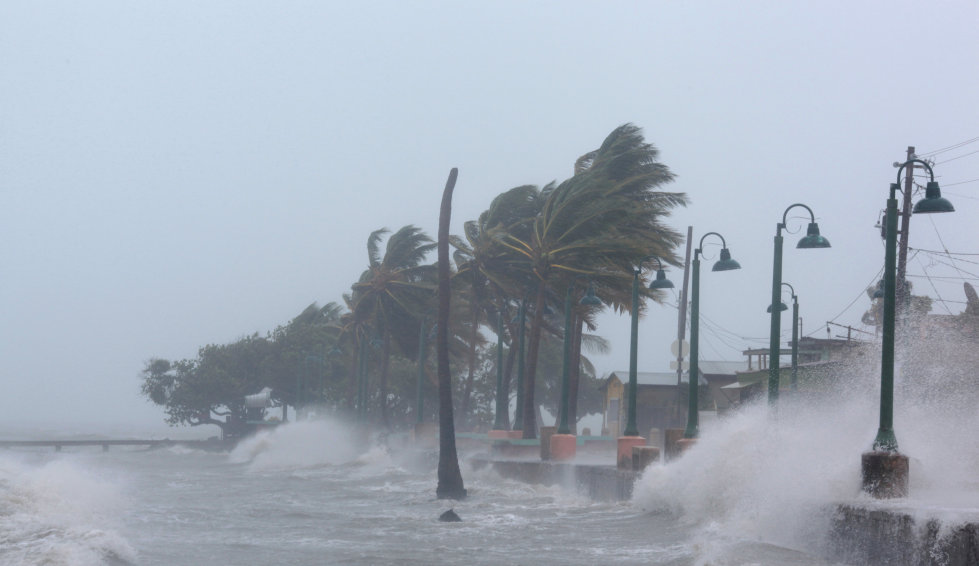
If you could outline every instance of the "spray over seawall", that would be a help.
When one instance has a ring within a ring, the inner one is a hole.
[[[649,468],[635,486],[633,501],[645,511],[673,513],[684,522],[703,526],[708,533],[749,538],[792,548],[819,552],[825,544],[837,504],[856,503],[867,506],[917,511],[923,515],[940,511],[954,514],[954,520],[974,520],[979,500],[974,470],[979,462],[979,441],[973,433],[979,421],[974,402],[963,402],[963,388],[949,385],[944,369],[956,364],[938,364],[929,371],[903,363],[898,369],[895,423],[901,450],[911,457],[911,495],[903,500],[877,501],[861,492],[860,456],[869,449],[877,430],[879,411],[879,369],[871,363],[847,367],[824,391],[783,395],[776,412],[763,401],[746,407],[704,431],[696,446],[674,462]]]

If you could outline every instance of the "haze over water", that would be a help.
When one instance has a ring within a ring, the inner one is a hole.
[[[692,451],[667,465],[654,465],[638,480],[632,502],[595,503],[565,488],[536,486],[502,479],[492,472],[462,467],[471,496],[463,502],[436,501],[434,462],[378,446],[355,446],[350,429],[332,420],[296,422],[242,441],[232,453],[214,453],[178,448],[151,451],[78,449],[63,452],[12,450],[0,454],[0,537],[0,564],[424,564],[461,562],[472,564],[542,564],[805,565],[826,564],[828,524],[836,504],[847,503],[908,511],[921,518],[939,516],[951,524],[979,520],[979,498],[974,471],[979,463],[979,443],[971,434],[979,420],[973,411],[956,409],[954,388],[939,389],[926,377],[913,384],[900,380],[896,427],[903,451],[911,456],[911,497],[877,502],[860,493],[859,456],[870,445],[877,428],[875,375],[855,367],[848,385],[821,399],[804,399],[784,394],[776,420],[762,402],[712,424]],[[453,507],[464,522],[440,524],[436,517]]]

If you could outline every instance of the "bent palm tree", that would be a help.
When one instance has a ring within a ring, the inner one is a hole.
[[[545,187],[541,192],[543,204],[540,214],[535,217],[528,235],[508,232],[499,238],[513,256],[513,265],[520,263],[536,282],[536,305],[541,306],[553,298],[553,289],[559,295],[580,275],[587,276],[603,296],[618,297],[620,289],[631,283],[632,267],[636,259],[654,252],[666,261],[675,261],[673,250],[681,240],[681,235],[660,222],[672,207],[687,203],[685,194],[655,191],[656,187],[672,180],[673,176],[667,167],[657,161],[658,151],[643,140],[640,129],[627,123],[613,131],[598,149],[584,156],[576,165],[576,175],[556,186]],[[536,362],[539,351],[544,308],[536,308],[531,324],[527,352],[527,367],[523,395],[524,438],[536,438],[535,390]]]
[[[379,385],[380,410],[382,422],[388,426],[387,399],[388,362],[393,342],[406,354],[413,351],[416,341],[417,318],[434,291],[435,266],[423,264],[425,257],[436,245],[419,227],[407,225],[387,238],[384,256],[380,255],[380,242],[387,229],[375,230],[367,240],[369,266],[353,286],[348,303],[351,313],[350,320],[359,322],[358,349],[363,349],[363,336],[369,326],[376,334],[369,340],[381,341],[382,352]]]

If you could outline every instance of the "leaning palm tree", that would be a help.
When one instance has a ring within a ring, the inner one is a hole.
[[[450,236],[449,241],[456,250],[453,256],[457,269],[453,279],[461,283],[462,295],[466,298],[470,317],[469,324],[470,331],[467,378],[465,382],[461,409],[464,417],[468,417],[471,393],[475,372],[477,347],[484,342],[478,330],[482,324],[491,325],[500,309],[508,303],[506,288],[514,288],[513,275],[522,272],[513,268],[514,257],[499,240],[498,235],[505,233],[525,234],[540,208],[539,190],[530,184],[508,190],[495,198],[488,209],[479,215],[478,220],[467,221],[464,225],[464,238]]]
[[[638,127],[627,123],[613,131],[599,149],[586,155],[576,166],[576,175],[556,186],[545,187],[541,192],[543,204],[540,214],[535,217],[528,235],[506,233],[499,238],[513,256],[512,265],[520,265],[523,271],[533,277],[536,288],[535,305],[555,304],[554,297],[573,284],[577,276],[585,276],[596,286],[601,296],[618,297],[626,282],[631,283],[633,264],[651,252],[674,262],[673,250],[681,239],[680,234],[662,224],[661,220],[672,207],[686,204],[685,194],[661,192],[653,189],[672,180],[673,176],[667,167],[657,161],[658,151],[644,140]],[[523,396],[524,438],[537,438],[534,392],[537,356],[539,352],[544,308],[535,308],[528,339],[527,364]]]
[[[434,292],[435,266],[423,263],[427,255],[436,245],[419,227],[408,225],[395,232],[387,239],[384,256],[380,255],[381,237],[389,231],[382,229],[372,232],[367,243],[369,265],[352,288],[349,303],[351,318],[372,329],[377,334],[368,338],[381,347],[379,384],[380,416],[384,425],[388,426],[387,401],[387,385],[389,360],[395,343],[405,355],[410,355],[416,338],[417,318]]]
[[[457,168],[452,168],[443,193],[440,214],[437,246],[438,256],[438,306],[437,351],[439,403],[439,422],[440,428],[437,498],[462,499],[467,495],[459,465],[456,446],[449,357],[450,287],[449,242],[448,243],[451,212],[451,199],[457,176]]]

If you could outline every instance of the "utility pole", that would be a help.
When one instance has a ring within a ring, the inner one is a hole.
[[[908,291],[906,287],[906,273],[907,253],[909,245],[909,226],[910,222],[913,180],[915,165],[909,162],[915,158],[915,146],[908,146],[906,160],[907,164],[905,175],[905,185],[903,195],[903,205],[901,215],[901,226],[899,234],[898,255],[896,273],[896,313],[899,320],[906,314],[909,300]]]
[[[682,389],[682,380],[684,353],[683,346],[686,328],[686,312],[689,282],[689,273],[692,244],[692,226],[688,226],[686,241],[686,246],[683,275],[683,280],[679,303],[678,314],[677,355],[677,393],[674,405],[674,418],[678,418],[680,403],[680,398],[679,393]]]

